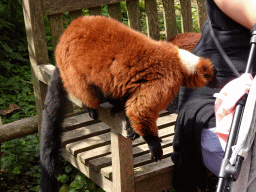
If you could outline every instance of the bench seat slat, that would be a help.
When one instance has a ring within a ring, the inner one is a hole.
[[[88,164],[89,160],[90,160],[105,156],[105,155],[109,155],[111,152],[111,147],[110,145],[106,145],[99,148],[93,149],[92,150],[83,152],[78,154],[78,156],[80,159],[84,164]],[[132,142],[135,151],[136,149],[137,151],[136,146],[138,146],[142,147],[143,143],[146,147],[144,149],[146,150],[141,153],[145,153],[149,152],[148,149],[148,147],[145,141],[141,137]],[[169,128],[159,130],[159,135],[162,139],[164,137],[173,135],[174,127],[167,127]],[[136,156],[136,155],[137,154],[133,155]],[[138,152],[137,153],[138,155]]]
[[[133,147],[134,162],[134,166],[138,166],[142,164],[148,163],[150,161],[150,155],[151,155],[147,144],[145,144],[135,147]],[[89,161],[89,166],[90,166],[96,171],[100,171],[100,169],[101,169],[112,164],[111,154]],[[162,142],[163,151],[166,151],[164,148],[172,146],[173,136],[169,136],[171,137],[164,138]],[[166,156],[169,151],[168,149],[166,153],[167,154],[163,154]]]
[[[80,153],[77,155],[77,158],[79,158],[81,162],[85,164],[85,165],[89,165],[88,164],[90,160],[105,156],[111,154],[111,145],[107,145],[100,147],[87,151]]]
[[[151,177],[158,174],[162,174],[166,172],[170,172],[173,168],[172,167],[174,164],[170,156],[165,158],[164,158],[159,162],[151,162],[147,164],[135,167],[134,170],[135,182]],[[100,170],[102,175],[106,178],[111,180],[112,178],[112,166],[109,166],[105,167]],[[165,150],[165,152],[170,152],[172,147],[170,147]]]
[[[110,144],[110,133],[106,133],[104,134],[103,134],[86,139],[86,142],[82,140],[80,141],[75,142],[68,144],[65,146],[68,151],[73,155],[75,156],[79,153],[88,150],[98,147]]]
[[[63,131],[64,131],[62,139],[65,140],[63,141],[68,140],[68,138],[66,139],[65,136],[65,132],[67,131],[71,131],[80,127],[82,127],[92,125],[96,123],[98,123],[101,121],[96,121],[90,118],[88,113],[84,113],[79,115],[69,117],[64,120],[63,127]]]
[[[98,124],[86,125],[90,127],[82,128],[81,128],[74,130],[65,132],[63,135],[62,141],[68,151],[69,151],[74,155],[83,151],[86,151],[90,149],[108,144],[110,144],[110,137],[109,130],[108,126],[104,123],[96,123]],[[159,131],[159,136],[161,137],[168,136],[168,134],[173,134],[174,130],[173,124],[165,124],[166,120],[170,119],[171,115],[167,115],[169,116],[165,116],[158,118],[157,123],[157,125],[161,128]],[[135,146],[145,142],[141,137],[133,142]],[[75,124],[75,121],[78,125],[78,120],[73,120],[72,122],[72,117],[70,117],[71,124]],[[97,130],[104,134],[97,135]],[[90,136],[94,136],[92,137],[88,137],[88,134],[93,134]],[[89,118],[88,114],[87,113],[87,118]],[[81,118],[84,115],[80,115]],[[82,139],[86,139],[86,141],[84,140]],[[69,142],[74,141],[71,143]]]
[[[110,129],[105,123],[101,122],[99,123],[98,123],[79,128],[72,131],[68,131],[64,133],[63,132],[62,140],[62,144],[65,145],[69,143],[70,143],[83,140],[97,135],[103,134],[111,131],[110,130]]]

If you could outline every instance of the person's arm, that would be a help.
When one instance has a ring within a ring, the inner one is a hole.
[[[253,29],[252,28],[255,22],[256,24],[256,0],[214,0],[214,1],[216,4],[225,14],[238,23],[249,29]]]

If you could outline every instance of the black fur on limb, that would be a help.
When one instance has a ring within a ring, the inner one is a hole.
[[[43,120],[41,128],[40,143],[40,160],[42,173],[41,178],[40,192],[56,192],[59,188],[57,178],[57,169],[59,154],[59,150],[61,146],[61,129],[62,125],[65,115],[65,105],[68,101],[66,92],[63,86],[62,79],[61,79],[59,70],[57,66],[50,81],[45,101],[45,108],[43,112]]]

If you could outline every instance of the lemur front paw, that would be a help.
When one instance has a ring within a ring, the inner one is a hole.
[[[149,135],[151,136],[145,136],[143,137],[144,139],[147,143],[149,147],[151,154],[151,159],[155,161],[161,160],[163,156],[163,151],[161,145],[162,140],[157,136],[153,136]]]
[[[132,141],[140,137],[141,136],[133,131],[132,133],[126,136],[126,137],[131,139]]]
[[[96,109],[88,108],[89,115],[92,119],[97,120],[98,118],[98,111]]]

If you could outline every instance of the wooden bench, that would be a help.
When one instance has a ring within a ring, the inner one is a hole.
[[[142,138],[132,141],[126,137],[130,130],[124,130],[125,123],[122,111],[112,118],[109,112],[111,107],[108,103],[102,104],[99,113],[99,121],[92,120],[87,113],[83,110],[81,102],[75,99],[70,96],[70,114],[64,122],[62,142],[63,142],[62,155],[67,160],[106,191],[114,192],[129,191],[160,191],[171,188],[171,182],[173,162],[170,157],[172,150],[172,145],[176,115],[165,111],[161,112],[160,116],[157,122],[159,129],[159,134],[163,141],[162,143],[164,155],[164,159],[159,162],[152,162],[150,159],[150,153],[147,145]],[[91,15],[101,15],[101,5],[108,5],[109,16],[117,20],[122,22],[122,15],[120,7],[121,0],[57,0],[53,1],[47,0],[23,0],[24,19],[25,21],[32,72],[33,78],[38,120],[40,126],[42,119],[42,110],[48,84],[54,69],[54,65],[49,64],[49,58],[45,30],[45,21],[44,17],[48,16],[51,34],[52,46],[55,49],[58,39],[64,30],[64,24],[63,13],[68,12],[71,21],[82,14],[82,9],[86,7]],[[160,37],[158,19],[158,13],[156,0],[145,0],[145,8],[147,19],[147,32],[148,36],[159,41]],[[165,37],[168,38],[177,34],[175,16],[174,0],[162,0],[165,26]],[[137,30],[141,30],[140,14],[138,0],[126,1],[128,20],[129,26]],[[192,31],[191,0],[181,0],[181,10],[183,31]],[[204,0],[197,0],[198,6],[200,27],[205,19],[205,10],[203,4]]]

